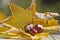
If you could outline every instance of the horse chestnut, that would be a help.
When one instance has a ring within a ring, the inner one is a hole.
[[[40,33],[43,32],[43,28],[42,25],[39,24],[35,26],[35,28],[39,34]]]
[[[29,32],[30,34],[34,36],[36,33],[37,35],[37,30],[35,28],[31,28]]]
[[[38,31],[34,28],[33,24],[30,24],[25,27],[25,31],[31,34],[31,35],[35,35],[37,32]]]

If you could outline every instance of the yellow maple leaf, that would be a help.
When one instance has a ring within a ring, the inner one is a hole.
[[[16,4],[11,3],[9,4],[12,14],[10,18],[6,23],[7,23],[19,29],[22,28],[20,29],[24,29],[24,27],[28,22],[28,21],[32,19],[32,12],[30,10],[22,8],[22,7],[14,5]]]

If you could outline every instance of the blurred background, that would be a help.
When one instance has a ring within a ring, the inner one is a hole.
[[[36,0],[37,8],[37,12],[43,12],[41,13],[46,12],[48,11],[49,12],[54,12],[55,14],[55,12],[60,14],[60,0]],[[8,2],[11,2],[15,4],[24,8],[26,8],[30,6],[31,2],[31,0],[0,0],[0,11],[1,11],[5,12],[3,14],[7,15],[5,16],[7,17],[11,15],[11,11],[8,5]],[[57,17],[55,18],[59,20],[59,24],[60,22],[60,17]]]

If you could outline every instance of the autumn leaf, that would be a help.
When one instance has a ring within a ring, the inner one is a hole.
[[[7,23],[19,29],[22,28],[20,29],[24,29],[24,26],[27,25],[28,21],[32,19],[32,14],[31,10],[25,9],[12,3],[9,4],[12,14],[10,18],[6,23]]]

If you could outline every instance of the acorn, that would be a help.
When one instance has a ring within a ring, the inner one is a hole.
[[[43,31],[43,26],[39,24],[38,23],[35,27],[35,29],[36,29],[38,33],[42,33]]]

